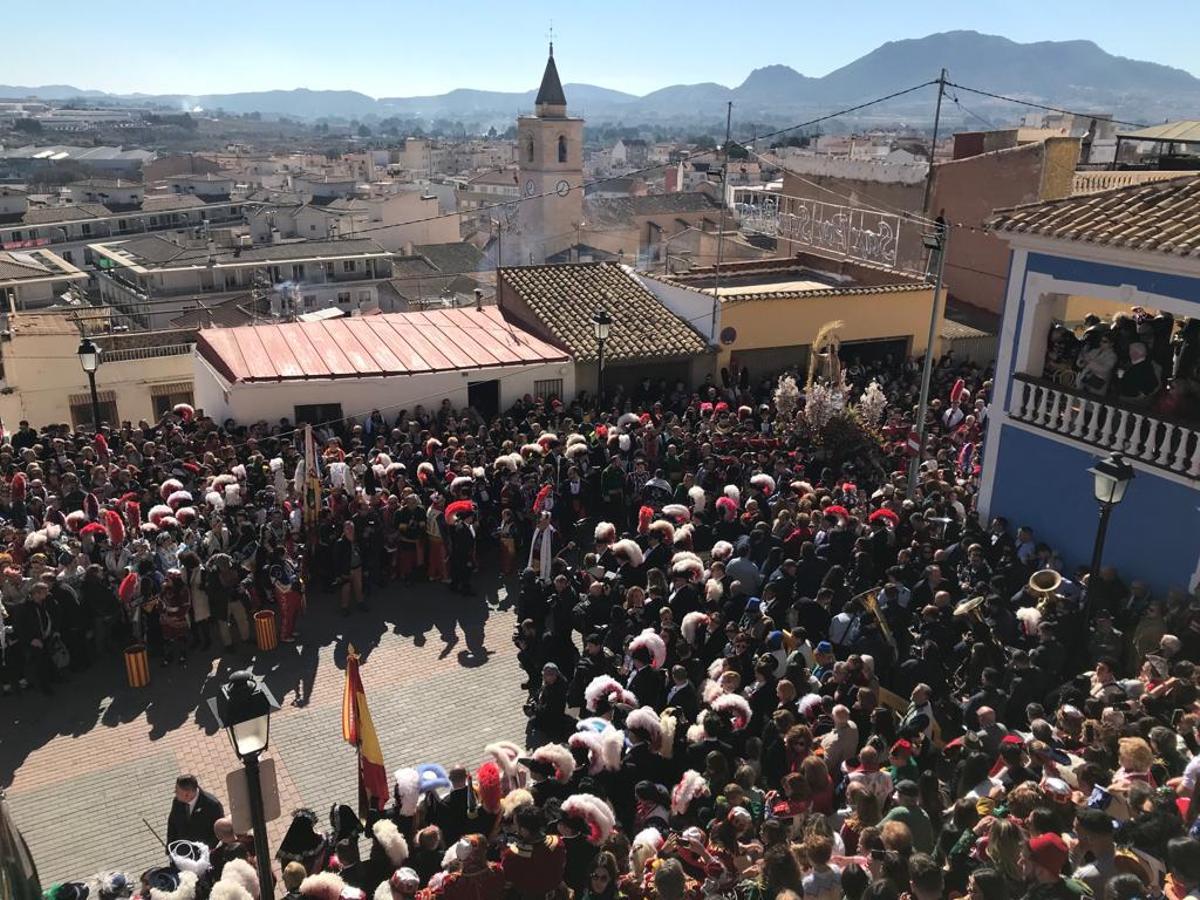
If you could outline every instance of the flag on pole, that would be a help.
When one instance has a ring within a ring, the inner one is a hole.
[[[377,735],[369,711],[360,672],[359,658],[352,645],[348,649],[342,709],[342,736],[345,741],[356,747],[358,762],[359,810],[360,817],[366,818],[368,810],[383,810],[389,797],[389,781]]]
[[[304,431],[304,446],[302,456],[297,466],[294,478],[294,488],[301,499],[303,523],[307,527],[315,526],[318,518],[321,502],[321,481],[311,424],[306,424]]]

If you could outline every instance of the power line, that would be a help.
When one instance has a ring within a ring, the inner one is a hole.
[[[1042,104],[970,87],[953,82],[947,81],[947,85],[975,94],[1034,108],[1085,118],[1102,118],[1093,113],[1085,113],[1054,106]],[[1116,124],[1129,126],[1135,128],[1141,128],[1145,127],[1144,123],[1136,123],[1113,118],[1105,120]]]
[[[981,122],[991,130],[996,130],[997,126],[984,117],[974,112],[963,104],[956,94],[951,93],[951,99],[955,106],[965,113]]]

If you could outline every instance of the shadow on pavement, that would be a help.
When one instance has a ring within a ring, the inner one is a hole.
[[[365,663],[387,631],[412,638],[414,646],[423,646],[432,631],[445,647],[441,659],[458,650],[456,661],[466,669],[486,665],[490,654],[484,642],[490,610],[509,602],[503,581],[494,574],[475,576],[475,594],[468,596],[453,593],[444,585],[393,583],[371,592],[367,609],[343,618],[332,594],[311,594],[295,645],[282,643],[274,651],[260,652],[248,643],[217,656],[215,650],[192,650],[185,662],[163,667],[151,659],[149,686],[135,689],[127,686],[122,654],[117,650],[85,671],[69,674],[50,697],[32,689],[0,700],[0,787],[10,787],[18,769],[31,754],[58,736],[80,736],[97,727],[117,727],[145,714],[149,741],[155,741],[190,721],[210,736],[220,728],[206,702],[236,669],[252,667],[281,704],[306,705],[311,697],[321,663],[320,648],[333,644],[334,667],[342,670],[351,644]],[[492,638],[507,641],[507,634]]]

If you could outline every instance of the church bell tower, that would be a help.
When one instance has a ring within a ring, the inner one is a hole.
[[[577,230],[583,223],[583,119],[567,116],[567,103],[555,62],[552,44],[535,104],[535,115],[517,117],[517,132],[520,188],[522,197],[519,219],[523,255],[518,264],[539,263],[574,244]]]

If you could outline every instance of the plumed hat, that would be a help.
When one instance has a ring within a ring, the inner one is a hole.
[[[636,542],[630,539],[622,539],[613,544],[611,549],[615,556],[626,559],[634,568],[639,567],[643,564],[644,556],[641,548]]]
[[[631,641],[629,647],[631,655],[644,651],[649,654],[649,663],[653,668],[658,669],[662,667],[666,660],[666,645],[662,638],[651,628],[647,628]]]
[[[562,821],[577,830],[586,830],[586,839],[593,845],[603,844],[611,834],[615,826],[615,816],[609,803],[591,794],[577,794],[567,798],[561,805]]]
[[[375,822],[372,826],[372,836],[374,841],[385,854],[393,867],[398,867],[406,861],[409,855],[409,848],[404,836],[398,829],[394,822],[386,817]]]

